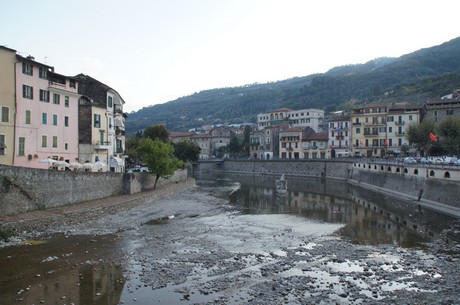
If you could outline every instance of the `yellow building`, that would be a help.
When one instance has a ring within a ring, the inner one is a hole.
[[[0,127],[0,164],[9,165],[13,165],[14,155],[14,145],[15,111],[16,113],[15,104],[15,73],[16,51],[2,46],[0,46]]]
[[[386,118],[389,107],[388,103],[372,103],[353,109],[351,118],[352,124],[352,133],[353,153],[369,157],[385,157],[388,141],[387,135]]]

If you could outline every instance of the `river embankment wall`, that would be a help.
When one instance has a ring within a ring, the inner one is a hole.
[[[38,169],[0,165],[0,217],[40,209],[48,209],[123,194],[132,194],[153,189],[155,177],[147,173],[133,173],[91,172],[65,171]],[[160,178],[158,186],[167,183],[175,183],[187,180],[187,170],[178,170],[171,178],[165,179]]]
[[[429,166],[418,164],[406,164],[393,162],[365,159],[344,159],[342,160],[273,160],[269,161],[255,160],[234,160],[199,162],[193,166],[193,171],[200,172],[223,172],[237,174],[246,174],[258,176],[270,175],[292,177],[301,177],[316,178],[326,180],[341,180],[353,185],[416,201],[427,206],[438,204],[460,209],[460,168],[444,166]]]

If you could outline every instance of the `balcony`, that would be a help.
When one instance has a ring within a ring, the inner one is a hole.
[[[354,126],[360,126],[363,124],[360,122],[355,122],[351,124]]]
[[[369,133],[364,133],[363,135],[366,137],[374,137],[379,135],[378,132],[371,132]]]
[[[336,136],[335,138],[338,140],[343,140],[344,138],[343,134],[342,136]]]
[[[405,132],[401,132],[397,131],[396,130],[395,135],[400,137],[403,136],[404,136]]]
[[[93,148],[96,150],[107,150],[112,149],[112,146],[110,142],[104,141],[98,141],[93,143]]]
[[[395,121],[395,125],[397,125],[401,126],[405,124],[405,121]]]

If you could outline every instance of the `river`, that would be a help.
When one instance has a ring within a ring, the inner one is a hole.
[[[34,238],[17,244],[0,248],[0,304],[79,304],[83,305],[152,304],[379,304],[397,303],[450,304],[460,303],[458,290],[460,254],[458,220],[418,206],[416,202],[407,202],[350,186],[344,183],[300,178],[287,179],[287,193],[278,193],[275,188],[276,177],[264,176],[201,175],[197,177],[197,187],[163,199],[95,218],[57,227],[51,227]]]

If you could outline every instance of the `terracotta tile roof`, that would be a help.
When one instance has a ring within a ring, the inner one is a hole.
[[[313,133],[309,135],[304,139],[308,141],[314,140],[325,141],[329,140],[328,133],[322,132],[320,133]]]

